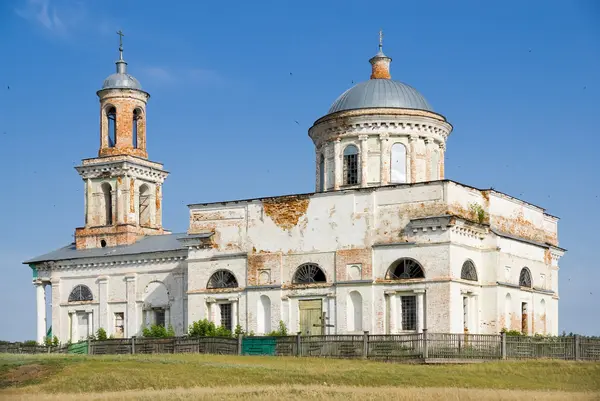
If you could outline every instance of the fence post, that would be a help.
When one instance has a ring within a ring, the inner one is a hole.
[[[424,360],[428,359],[428,342],[427,329],[423,328],[425,329],[422,329],[423,345],[423,358]]]
[[[132,336],[131,339],[131,354],[135,354],[135,340],[136,336]]]
[[[238,355],[242,355],[242,348],[243,334],[240,333],[238,336]]]
[[[299,358],[302,354],[301,349],[301,332],[297,332],[296,337],[296,349],[297,347],[296,353]]]
[[[500,334],[501,338],[501,359],[506,360],[507,358],[506,338],[506,334],[505,332],[501,332]]]
[[[369,335],[369,331],[364,331],[363,340],[363,358],[366,359],[368,358],[368,351]]]
[[[575,334],[574,337],[575,356],[575,358],[576,361],[580,360],[581,356],[580,355],[580,336],[577,334]]]

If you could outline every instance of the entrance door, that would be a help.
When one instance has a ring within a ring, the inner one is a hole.
[[[300,321],[300,330],[302,335],[323,335],[322,318],[322,300],[309,300],[299,301]]]

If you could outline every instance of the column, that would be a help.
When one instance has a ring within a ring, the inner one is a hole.
[[[361,176],[360,187],[367,187],[368,183],[368,135],[359,135],[360,145],[360,166]]]
[[[334,190],[339,190],[342,182],[342,171],[341,148],[340,140],[342,139],[338,138],[334,140]]]
[[[37,318],[37,340],[39,344],[44,344],[45,340],[46,330],[46,310],[45,289],[43,281],[35,281],[36,291]]]
[[[397,329],[397,321],[398,317],[397,308],[397,294],[395,293],[390,293],[389,296],[389,304],[390,310],[389,317],[390,315],[390,320],[389,324],[390,332],[389,334],[395,334]]]
[[[380,179],[381,185],[387,185],[390,180],[390,162],[391,158],[389,146],[390,143],[389,138],[389,134],[385,133],[379,134],[380,146]]]
[[[410,159],[409,163],[410,169],[410,176],[407,181],[407,183],[415,183],[418,179],[417,175],[416,156],[416,146],[417,136],[411,135],[409,137],[409,147],[408,151],[410,155]]]
[[[171,323],[170,318],[171,320],[171,314],[170,307],[166,307],[165,310],[165,328],[168,328]]]
[[[65,342],[61,321],[62,320],[60,302],[60,280],[57,278],[52,278],[51,281],[52,290],[51,297],[51,323],[53,335],[57,336],[61,342]]]
[[[99,294],[99,316],[98,327],[104,329],[107,333],[112,334],[113,328],[108,326],[108,279],[109,278],[105,277],[98,278]]]
[[[185,300],[185,293],[183,285],[184,277],[184,273],[174,273],[174,277],[176,285],[175,289],[176,293],[172,305],[173,313],[170,315],[173,320],[172,324],[177,334],[178,335],[185,334],[184,331],[185,327],[188,327],[185,324],[185,312],[184,308]]]
[[[424,320],[425,315],[424,292],[424,290],[418,290],[414,291],[417,297],[417,331],[418,333],[422,333],[424,328],[426,328],[425,325],[425,318]]]
[[[126,301],[127,305],[126,309],[125,318],[124,338],[128,338],[132,336],[136,335],[140,325],[137,321],[136,310],[136,277],[132,275],[132,276],[125,276],[126,288]]]
[[[238,305],[239,299],[238,301],[237,299],[232,301],[232,314],[231,318],[232,320],[231,325],[232,323],[232,330],[236,330],[235,329],[238,323]]]
[[[68,312],[69,320],[69,334],[68,339],[72,342],[76,342],[76,335],[75,331],[76,323],[75,321],[76,315],[73,311],[69,311],[71,312]]]

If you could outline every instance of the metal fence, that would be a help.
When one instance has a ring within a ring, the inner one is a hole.
[[[259,355],[346,358],[358,358],[387,361],[425,361],[430,360],[453,361],[483,361],[498,360],[553,359],[591,361],[600,361],[600,339],[580,336],[540,337],[501,335],[429,333],[425,330],[418,334],[370,335],[367,331],[362,335],[343,335],[260,337],[188,337],[112,339],[100,341],[87,341],[67,346],[49,347],[36,345],[10,344],[0,345],[0,353],[87,353],[95,355],[118,354],[191,353],[235,355]]]

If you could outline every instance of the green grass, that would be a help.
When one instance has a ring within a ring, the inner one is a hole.
[[[120,390],[172,389],[179,388],[284,385],[314,385],[376,387],[394,386],[407,387],[464,388],[495,389],[581,391],[600,392],[600,364],[552,361],[499,362],[458,365],[440,365],[432,366],[385,363],[355,360],[279,357],[247,357],[192,354],[116,356],[54,355],[6,355],[0,355],[0,388],[26,387],[31,391],[45,393],[102,392]]]

